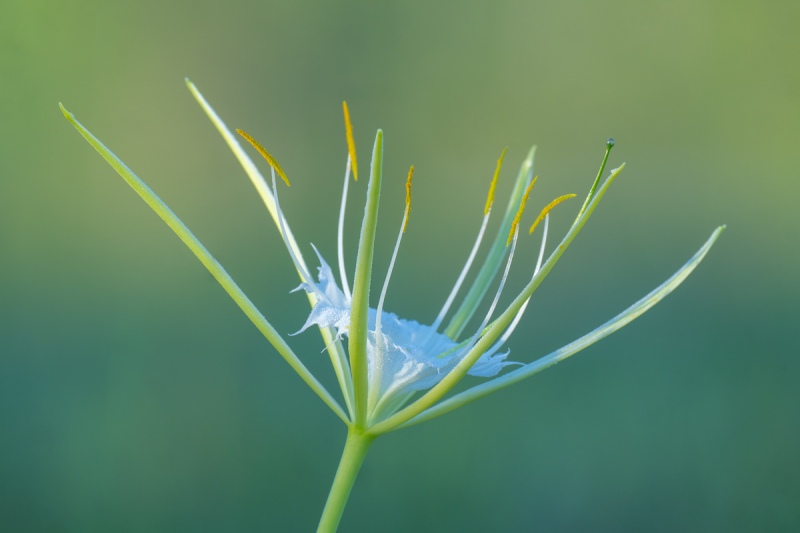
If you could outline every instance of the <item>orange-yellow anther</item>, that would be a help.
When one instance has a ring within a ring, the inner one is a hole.
[[[488,194],[484,212],[484,216],[488,215],[493,203],[497,181],[499,176],[502,165],[503,160],[506,154],[508,148],[504,148],[499,159],[498,159],[496,168],[490,187]]]
[[[406,204],[404,218],[404,222],[402,230],[404,234],[405,233],[411,208],[411,193],[412,179],[414,171],[414,167],[413,164],[410,168],[407,178],[406,185]]]
[[[512,223],[509,234],[506,246],[510,245],[516,232],[523,213],[528,199],[531,191],[533,188],[539,176],[533,178],[531,182],[528,186],[521,200],[520,206]]]
[[[345,123],[348,152],[351,162],[351,166],[354,179],[356,182],[358,177],[356,151],[349,111],[346,101],[343,101],[343,110]]]
[[[575,194],[568,194],[557,198],[545,207],[538,216],[530,228],[529,234],[532,234],[535,229],[540,222],[544,219],[553,208],[562,202],[576,196]]]
[[[244,138],[266,159],[269,164],[289,187],[290,183],[286,175],[278,163],[270,153],[249,134],[241,129],[235,130]]]

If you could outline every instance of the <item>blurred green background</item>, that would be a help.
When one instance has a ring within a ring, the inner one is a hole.
[[[283,362],[193,256],[60,115],[60,100],[161,195],[206,244],[281,332],[297,331],[308,311],[286,252],[248,180],[186,89],[182,78],[189,75],[230,126],[245,128],[269,146],[294,182],[281,199],[300,243],[313,242],[333,262],[338,199],[346,155],[340,101],[349,102],[364,173],[375,128],[386,131],[385,182],[375,277],[382,280],[402,213],[405,171],[416,164],[414,209],[386,304],[391,311],[422,321],[432,321],[472,243],[497,155],[510,146],[498,193],[503,203],[524,153],[536,143],[539,182],[531,210],[566,192],[585,193],[597,169],[607,136],[618,140],[610,165],[629,164],[579,238],[540,290],[511,346],[511,360],[530,361],[590,330],[646,293],[676,270],[720,223],[729,227],[704,263],[675,294],[627,328],[544,374],[439,419],[380,439],[365,464],[342,521],[342,531],[796,531],[800,528],[800,342],[797,154],[800,147],[800,3],[793,1],[339,2],[0,1],[0,531],[309,531],[315,529],[344,441],[344,427]],[[318,335],[309,331],[289,341],[327,385],[334,381]],[[530,274],[539,240],[523,239],[508,287],[520,288]],[[352,188],[347,238],[352,267],[365,183]],[[555,213],[552,240],[562,233],[578,208],[577,202]]]

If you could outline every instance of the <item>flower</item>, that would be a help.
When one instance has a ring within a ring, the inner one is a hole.
[[[376,412],[381,413],[384,406],[398,407],[412,393],[428,389],[437,383],[459,362],[467,355],[470,345],[459,344],[433,327],[399,317],[394,313],[382,311],[379,330],[377,321],[378,309],[369,308],[367,354],[369,384],[376,388],[373,395],[376,399]],[[350,322],[352,300],[342,292],[336,283],[331,268],[317,251],[320,263],[318,283],[305,282],[300,286],[309,294],[315,294],[319,297],[300,333],[312,325],[336,329],[338,338],[347,334]],[[506,366],[515,363],[505,362],[508,352],[497,354],[495,350],[483,354],[468,372],[472,376],[493,377]]]
[[[616,168],[601,182],[613,140],[608,142],[602,164],[592,186],[570,229],[549,255],[545,257],[550,210],[573,195],[560,196],[546,206],[531,226],[530,234],[543,222],[539,255],[530,280],[507,307],[495,315],[517,245],[519,229],[526,202],[536,181],[532,176],[534,149],[529,153],[520,170],[497,235],[471,286],[445,327],[441,328],[475,259],[486,230],[494,202],[494,193],[506,150],[500,156],[489,190],[483,218],[476,241],[449,295],[432,325],[424,325],[383,310],[385,297],[411,208],[412,165],[406,181],[406,208],[377,307],[371,308],[369,302],[378,208],[382,179],[383,133],[376,133],[352,289],[346,271],[343,250],[343,227],[350,175],[358,179],[357,159],[349,109],[343,104],[348,152],[338,228],[338,253],[339,285],[330,267],[315,248],[320,265],[314,281],[279,205],[276,174],[289,185],[288,178],[274,157],[249,134],[236,130],[265,157],[271,168],[271,188],[234,136],[193,84],[186,80],[190,90],[241,163],[274,220],[301,279],[298,289],[305,292],[313,309],[299,333],[314,325],[320,329],[345,402],[345,409],[313,375],[286,342],[203,245],[155,193],[110,150],[61,105],[64,116],[186,244],[297,374],[349,428],[346,443],[317,531],[335,531],[358,472],[372,441],[382,434],[436,417],[526,378],[566,358],[630,323],[674,290],[703,259],[724,228],[720,226],[686,264],[653,291],[609,321],[566,346],[526,364],[506,362],[508,351],[499,353],[519,323],[531,297],[577,235],[624,166]],[[496,294],[479,326],[469,335],[463,334],[506,260]],[[467,373],[490,379],[448,398],[444,398]],[[509,365],[518,367],[502,374]]]
[[[676,288],[702,260],[725,226],[719,227],[687,263],[652,292],[600,327],[554,352],[528,363],[507,362],[508,351],[501,351],[521,319],[532,295],[577,235],[624,166],[612,170],[605,180],[601,180],[613,141],[609,140],[598,175],[567,234],[545,260],[550,210],[573,195],[560,196],[544,208],[529,229],[531,234],[542,223],[540,251],[531,279],[506,308],[495,314],[512,262],[527,199],[537,180],[532,176],[534,148],[522,164],[497,235],[472,284],[446,326],[442,327],[474,262],[493,209],[495,188],[506,151],[498,159],[477,237],[469,255],[434,323],[425,325],[384,310],[385,297],[411,208],[412,165],[406,181],[406,208],[377,307],[370,307],[369,301],[378,207],[382,180],[383,134],[378,130],[373,149],[367,197],[351,291],[343,251],[343,230],[350,177],[358,179],[357,157],[349,110],[343,103],[347,149],[347,159],[338,228],[339,283],[332,269],[315,248],[319,263],[317,279],[312,276],[281,209],[276,184],[276,175],[290,182],[275,158],[249,134],[237,130],[269,162],[272,180],[270,187],[235,137],[197,89],[188,79],[186,84],[241,163],[275,221],[302,282],[297,289],[306,292],[313,310],[297,334],[313,326],[319,327],[345,402],[345,409],[309,371],[287,343],[201,243],[151,189],[62,106],[62,113],[189,247],[296,372],[351,429],[372,437],[438,416],[534,374],[570,356],[631,322]],[[499,286],[480,325],[465,336],[464,332],[502,268]],[[454,386],[467,374],[491,379],[444,399]],[[515,369],[502,373],[513,364]]]
[[[488,378],[494,377],[509,365],[525,365],[506,361],[509,351],[498,353],[519,322],[531,296],[523,290],[516,309],[492,323],[495,328],[488,328],[506,281],[519,234],[519,225],[529,196],[537,180],[532,177],[533,149],[523,164],[502,225],[481,276],[473,287],[474,298],[467,296],[461,310],[456,312],[451,324],[461,324],[440,333],[440,327],[461,287],[483,238],[493,207],[495,189],[506,151],[501,152],[489,189],[482,224],[471,252],[448,298],[433,324],[427,325],[400,317],[382,309],[401,241],[407,226],[411,205],[412,165],[406,181],[406,207],[377,308],[369,307],[369,282],[360,294],[360,306],[366,325],[366,336],[352,338],[350,334],[354,311],[354,303],[346,273],[342,239],[350,174],[357,181],[357,156],[348,106],[342,102],[348,151],[338,229],[338,260],[341,289],[331,268],[313,244],[319,263],[317,281],[299,260],[299,254],[289,242],[284,241],[303,282],[294,291],[303,290],[312,300],[312,311],[299,333],[313,326],[334,332],[335,342],[346,336],[352,353],[354,346],[366,355],[366,426],[374,426],[397,412],[417,393],[438,386],[448,375],[457,375],[456,381],[465,374]],[[370,215],[370,199],[376,213],[382,170],[383,135],[379,129],[375,139],[369,188],[378,191],[373,199],[370,193],[362,229],[362,246],[358,253],[369,257],[365,270],[371,273],[376,217]],[[614,141],[609,139],[601,166],[591,190],[573,225],[573,229],[580,229],[608,187],[623,167],[611,171],[609,179],[597,190]],[[486,316],[473,335],[458,341],[463,329],[485,296],[488,285],[496,276],[506,253],[508,257],[502,279]],[[276,173],[289,185],[288,179],[274,157],[248,133],[237,130],[270,164],[272,177],[272,191],[279,230],[286,236],[288,225],[278,203]],[[557,198],[545,207],[530,227],[532,234],[540,222],[544,221],[539,257],[533,275],[533,284],[542,268],[550,213],[554,207],[576,195],[568,194]],[[558,247],[546,264],[549,270],[572,239]],[[364,234],[372,236],[373,242],[364,239]],[[479,340],[486,340],[481,347],[475,347]],[[401,419],[397,424],[408,423],[411,419]],[[460,376],[454,370],[460,366]]]

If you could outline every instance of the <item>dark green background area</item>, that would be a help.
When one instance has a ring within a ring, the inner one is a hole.
[[[609,135],[618,141],[610,165],[629,164],[585,229],[537,294],[511,345],[511,360],[530,361],[592,329],[655,287],[688,259],[719,223],[729,226],[706,260],[678,291],[632,325],[553,369],[463,409],[377,441],[365,464],[343,519],[341,531],[789,531],[800,530],[800,406],[798,152],[800,145],[800,3],[795,1],[525,2],[135,2],[0,0],[0,531],[310,531],[315,528],[344,442],[344,427],[302,383],[183,245],[66,122],[56,106],[61,101],[162,196],[212,251],[281,333],[299,330],[308,312],[281,240],[242,170],[183,85],[188,75],[231,126],[248,130],[272,150],[293,182],[281,190],[284,209],[309,260],[311,241],[333,263],[338,200],[346,156],[340,100],[349,102],[364,176],[375,129],[386,132],[385,176],[374,278],[382,282],[402,214],[405,172],[416,165],[414,207],[387,300],[387,308],[405,317],[432,322],[462,264],[479,224],[489,178],[502,147],[510,146],[498,193],[505,202],[517,166],[534,143],[539,184],[530,205],[535,212],[556,196],[589,188]],[[287,339],[310,368],[333,389],[333,375],[319,336],[311,331]],[[523,237],[503,303],[526,282],[534,262],[538,239]],[[365,182],[351,189],[347,253],[352,269]],[[551,244],[564,231],[580,205],[575,201],[555,211]]]

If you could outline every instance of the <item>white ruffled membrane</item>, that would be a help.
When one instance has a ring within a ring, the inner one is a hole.
[[[388,404],[411,393],[431,388],[439,382],[467,353],[471,347],[468,343],[457,343],[445,335],[437,332],[433,327],[399,317],[394,313],[382,311],[380,332],[376,330],[377,309],[370,308],[369,313],[367,346],[369,381],[378,385],[378,389],[370,392],[377,395],[379,404]],[[338,286],[331,268],[314,247],[320,262],[318,270],[318,283],[303,282],[295,291],[300,290],[316,295],[318,299],[304,325],[297,333],[301,333],[313,325],[336,329],[338,339],[348,335],[351,312],[351,301]],[[504,367],[514,363],[506,361],[508,353],[492,354],[487,352],[469,369],[470,376],[491,377],[499,373]]]

